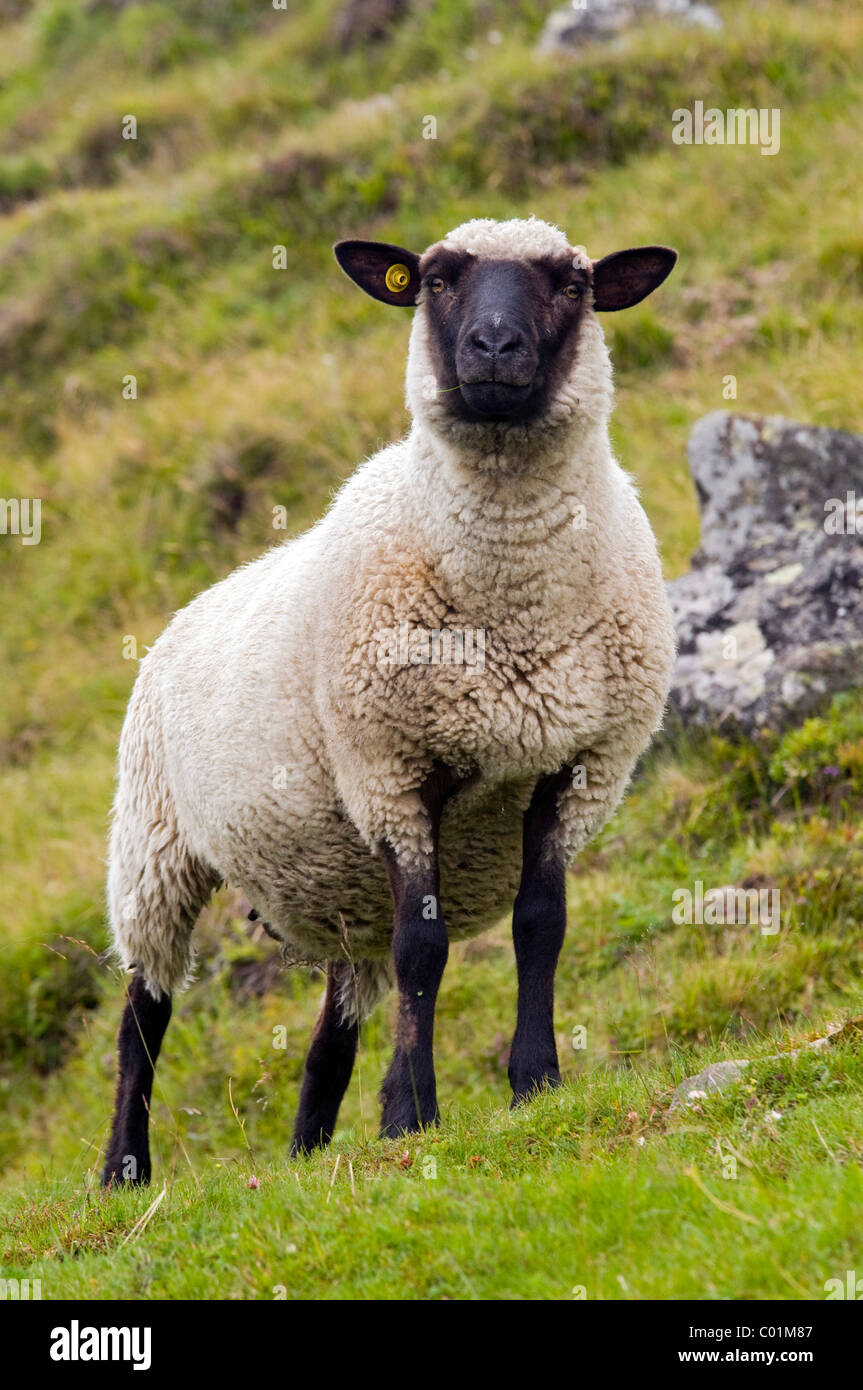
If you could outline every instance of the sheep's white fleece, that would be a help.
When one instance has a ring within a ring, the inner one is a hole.
[[[622,796],[636,760],[660,722],[674,658],[673,630],[654,538],[633,486],[611,455],[607,428],[613,397],[609,358],[597,315],[587,306],[574,368],[539,425],[458,423],[436,396],[422,295],[413,322],[407,369],[407,402],[415,421],[408,436],[362,463],[316,527],[232,574],[179,612],[142,663],[122,733],[109,862],[109,905],[119,955],[142,972],[154,994],[183,986],[191,963],[191,927],[214,884],[225,879],[242,888],[295,960],[343,959],[346,946],[356,966],[358,996],[343,999],[345,1010],[365,1012],[388,983],[392,912],[387,877],[374,848],[385,837],[405,860],[421,860],[431,848],[417,788],[434,763],[443,762],[475,777],[446,810],[441,833],[441,897],[451,939],[485,931],[509,909],[519,882],[521,818],[537,776],[572,761],[581,767],[561,801],[560,833],[570,859],[609,818]],[[531,257],[566,249],[585,263],[557,228],[534,220],[472,221],[450,233],[444,243],[483,255]],[[485,666],[382,662],[382,635],[407,622],[411,629],[484,630]]]

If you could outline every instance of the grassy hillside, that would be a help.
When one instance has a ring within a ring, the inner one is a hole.
[[[290,1164],[285,1155],[305,1047],[320,998],[321,983],[284,973],[264,995],[255,995],[266,947],[249,945],[227,893],[202,923],[200,980],[179,1003],[160,1062],[153,1108],[154,1185],[146,1192],[103,1195],[97,1187],[98,1155],[107,1131],[118,1001],[87,1015],[74,1059],[45,1079],[28,1107],[17,1100],[7,1179],[0,1194],[2,1261],[7,1276],[42,1278],[44,1297],[277,1297],[280,1284],[290,1297],[570,1297],[578,1285],[591,1297],[823,1297],[825,1281],[858,1266],[863,1184],[863,1053],[860,1046],[859,922],[863,908],[860,808],[863,797],[863,698],[855,695],[766,752],[715,746],[658,760],[587,857],[571,883],[569,937],[559,976],[557,1030],[566,1087],[513,1114],[507,1110],[506,1052],[514,1015],[514,968],[506,927],[452,952],[439,1005],[437,1058],[443,1128],[403,1142],[378,1142],[376,1091],[386,1065],[391,1035],[383,1009],[364,1029],[358,1066],[330,1153]],[[782,930],[768,937],[753,926],[684,926],[672,922],[672,891],[699,878],[708,884],[761,882],[781,890]],[[671,1111],[673,1086],[714,1059],[751,1057],[744,1082],[688,1111]],[[827,1052],[805,1050],[806,1041],[855,1018],[840,1029]],[[141,1232],[135,1228],[165,1184],[168,1191]]]
[[[699,526],[683,448],[692,421],[722,405],[863,430],[863,223],[856,153],[863,109],[863,15],[834,0],[719,5],[726,27],[717,35],[656,24],[574,59],[538,58],[533,45],[549,5],[536,0],[420,3],[374,49],[343,51],[332,0],[273,7],[244,0],[127,5],[13,0],[0,8],[0,497],[42,497],[42,543],[0,535],[4,603],[0,626],[0,1140],[3,1273],[41,1273],[45,1295],[246,1297],[359,1295],[565,1297],[579,1284],[592,1296],[812,1296],[861,1257],[848,1233],[861,1226],[861,1062],[851,1030],[818,1062],[760,1063],[749,1085],[685,1118],[667,1113],[672,1086],[715,1056],[770,1057],[859,1011],[863,696],[851,693],[803,730],[738,749],[716,739],[657,752],[629,801],[571,878],[569,939],[560,973],[558,1027],[568,1087],[521,1115],[506,1112],[505,1054],[514,1016],[514,971],[507,927],[453,952],[438,1013],[442,1133],[402,1147],[375,1141],[376,1095],[390,1040],[385,1009],[369,1023],[332,1155],[290,1166],[283,1154],[321,981],[272,970],[268,943],[251,942],[237,897],[224,892],[201,923],[201,978],[179,1005],[168,1035],[154,1109],[157,1179],[150,1193],[100,1198],[92,1179],[109,1117],[120,985],[102,962],[104,841],[117,734],[139,655],[187,598],[275,540],[273,506],[287,508],[289,535],[307,526],[359,459],[405,428],[401,383],[409,318],[366,300],[339,274],[328,248],[339,235],[369,235],[421,248],[467,216],[539,214],[559,223],[594,255],[643,241],[677,245],[681,267],[653,302],[607,321],[619,384],[614,443],[639,482],[671,575],[684,569]],[[696,881],[781,888],[782,931],[675,926],[671,893]],[[694,102],[781,108],[781,152],[671,144],[671,112]],[[166,1179],[169,1191],[141,1236],[118,1248]],[[737,1180],[723,1179],[722,1154],[739,1154]],[[722,398],[727,375],[737,377],[737,402]],[[287,269],[273,269],[275,246],[287,247]],[[657,1251],[656,1218],[674,1235]],[[212,1253],[203,1272],[191,1247]]]

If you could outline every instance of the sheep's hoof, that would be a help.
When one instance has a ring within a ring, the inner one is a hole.
[[[112,1167],[107,1166],[103,1169],[100,1179],[100,1186],[107,1190],[118,1190],[122,1188],[128,1188],[148,1185],[150,1181],[150,1169],[142,1172],[140,1176],[134,1177],[128,1176],[124,1177],[122,1171],[118,1171]]]
[[[319,1130],[308,1134],[296,1136],[292,1139],[289,1150],[289,1157],[292,1161],[302,1157],[307,1157],[317,1150],[328,1147],[331,1140],[332,1135]]]
[[[419,1120],[415,1111],[408,1117],[398,1118],[389,1118],[385,1116],[382,1120],[379,1137],[383,1139],[394,1139],[406,1135],[419,1133],[426,1128],[440,1125],[440,1112],[436,1107],[434,1113],[427,1118]]]
[[[535,1098],[542,1091],[548,1089],[555,1089],[563,1083],[559,1070],[555,1068],[546,1072],[542,1072],[517,1081],[510,1078],[513,1094],[509,1107],[512,1109]]]

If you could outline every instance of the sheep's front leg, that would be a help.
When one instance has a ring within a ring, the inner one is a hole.
[[[518,974],[518,1014],[509,1067],[514,1104],[545,1084],[559,1084],[560,1078],[553,1026],[554,975],[565,932],[565,861],[582,849],[610,818],[621,799],[637,756],[646,741],[635,723],[607,745],[592,748],[580,755],[579,763],[539,779],[523,821],[523,874],[513,914],[513,932]]]
[[[457,785],[457,778],[446,769],[438,768],[420,788],[420,799],[428,816],[432,846],[431,853],[419,860],[400,857],[390,844],[380,846],[389,876],[394,902],[393,956],[399,999],[396,1050],[381,1089],[382,1115],[381,1136],[391,1138],[439,1121],[433,1057],[434,1014],[438,990],[448,956],[448,938],[439,899],[438,845],[440,821],[444,802]]]
[[[520,885],[513,912],[513,933],[518,979],[517,1023],[508,1068],[514,1105],[547,1084],[556,1085],[561,1082],[553,1024],[554,976],[566,929],[564,852],[557,842],[558,805],[561,792],[567,787],[573,770],[567,766],[558,773],[540,778],[523,821],[523,865]]]

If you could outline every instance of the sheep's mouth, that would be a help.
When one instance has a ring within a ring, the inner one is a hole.
[[[512,384],[494,380],[483,380],[472,382],[460,382],[459,393],[464,406],[473,418],[483,420],[501,420],[512,419],[523,414],[530,402],[533,391],[533,382],[525,384]]]

